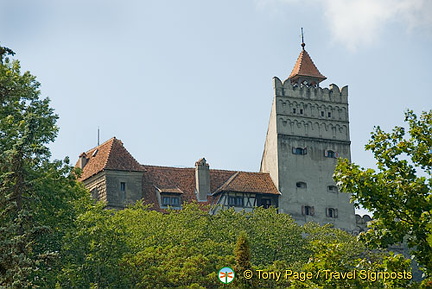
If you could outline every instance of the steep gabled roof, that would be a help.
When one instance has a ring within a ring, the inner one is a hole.
[[[80,178],[81,181],[85,180],[98,173],[104,170],[136,171],[143,171],[143,168],[126,149],[121,141],[114,137],[100,145],[80,155],[80,157],[85,157],[86,161],[84,167],[82,168],[83,172]],[[79,168],[79,160],[75,166]]]
[[[326,79],[326,77],[320,73],[308,53],[308,52],[303,48],[288,79],[295,80],[302,76],[305,77],[316,78],[317,82],[318,83]]]

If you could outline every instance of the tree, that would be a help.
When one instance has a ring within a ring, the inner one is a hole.
[[[432,111],[422,113],[419,118],[411,111],[406,111],[405,120],[409,126],[407,133],[403,127],[395,127],[391,133],[384,132],[380,127],[376,127],[365,149],[372,151],[377,162],[377,170],[361,168],[345,159],[339,160],[333,177],[343,192],[350,192],[355,205],[360,205],[373,212],[373,220],[368,231],[361,236],[370,244],[386,248],[390,245],[406,242],[418,261],[428,275],[432,275],[432,247],[430,241],[432,230],[431,224],[432,218],[432,200],[431,191],[432,181],[431,177],[432,165]]]
[[[14,51],[0,46],[0,239],[0,287],[25,288],[43,284],[47,287],[53,286],[55,274],[48,273],[59,270],[59,255],[61,240],[67,229],[73,227],[73,220],[78,212],[75,201],[85,197],[85,190],[77,184],[71,167],[64,161],[50,161],[50,153],[47,144],[55,140],[58,130],[56,123],[58,117],[49,105],[49,99],[40,99],[39,84],[34,76],[27,72],[21,73],[20,61],[9,59]]]

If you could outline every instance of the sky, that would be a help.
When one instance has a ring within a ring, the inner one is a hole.
[[[284,81],[288,77],[301,50],[300,27],[304,28],[305,48],[322,74],[328,78],[320,86],[327,87],[333,83],[341,87],[348,85],[352,161],[364,167],[375,167],[371,152],[363,150],[375,125],[387,131],[397,125],[404,125],[404,111],[411,109],[418,113],[432,108],[432,0],[228,0],[212,1],[200,0],[92,1],[18,0],[14,1],[0,0],[0,45],[13,49],[24,70],[29,70],[40,81],[42,96],[51,98],[51,105],[59,116],[60,131],[57,140],[50,146],[54,159],[62,159],[68,155],[74,164],[79,154],[97,146],[99,127],[101,143],[114,136],[121,140],[132,155],[142,164],[190,167],[201,157],[205,157],[211,168],[248,171],[259,171],[273,96],[272,79],[275,75]]]

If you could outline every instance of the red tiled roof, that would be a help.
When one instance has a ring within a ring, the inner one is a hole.
[[[195,193],[196,187],[195,172],[195,168],[184,168],[166,167],[143,165],[145,171],[143,183],[143,198],[146,203],[154,203],[157,210],[158,204],[156,193],[156,188],[166,188],[162,191],[165,192],[167,188],[180,190],[183,192],[182,197],[182,202],[191,202],[197,200]],[[210,169],[210,190],[215,196],[209,196],[207,202],[200,202],[200,204],[210,204],[216,201],[220,192],[228,191],[239,192],[245,192],[267,194],[280,194],[271,179],[269,173],[261,173],[243,172],[223,170],[216,170]]]
[[[279,195],[280,193],[275,186],[268,173],[238,172],[234,175],[216,191],[216,193],[224,191],[241,192],[245,192],[267,194],[274,194]]]
[[[316,78],[320,81],[317,82],[321,82],[327,78],[319,72],[319,71],[313,62],[307,51],[303,49],[300,54],[290,75],[288,79],[295,79],[301,76],[304,76]]]
[[[102,144],[82,154],[87,158],[87,162],[83,169],[82,175],[79,180],[81,181],[85,180],[98,173],[106,169],[112,170],[131,171],[143,171],[142,167],[125,148],[122,142],[114,137]],[[79,165],[79,160],[75,166],[78,167]]]

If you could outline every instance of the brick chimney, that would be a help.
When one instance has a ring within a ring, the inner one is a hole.
[[[210,179],[209,164],[207,163],[205,158],[202,158],[195,163],[195,172],[196,186],[196,190],[198,202],[203,202],[207,201],[207,196],[210,195]]]

